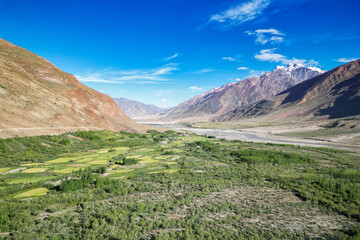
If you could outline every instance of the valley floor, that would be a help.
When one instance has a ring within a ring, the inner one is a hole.
[[[325,121],[319,121],[300,123],[260,123],[248,121],[238,122],[226,122],[216,123],[210,122],[180,123],[148,121],[140,122],[150,126],[167,129],[172,129],[178,131],[186,131],[204,135],[211,135],[219,138],[223,138],[229,140],[239,140],[243,141],[282,144],[288,144],[302,146],[319,147],[323,147],[339,149],[360,150],[360,117],[341,120]]]
[[[63,135],[16,138],[0,140],[0,239],[193,239],[357,239],[360,235],[360,150],[341,150],[228,140],[188,133],[179,133],[169,130],[162,133],[151,129],[147,134],[101,131],[76,132]]]

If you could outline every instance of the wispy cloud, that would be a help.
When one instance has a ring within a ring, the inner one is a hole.
[[[224,24],[228,27],[231,27],[236,26],[256,18],[261,15],[264,10],[268,7],[271,1],[269,0],[250,0],[252,1],[244,2],[242,3],[232,7],[225,11],[211,16],[209,22],[213,21],[218,22]]]
[[[251,69],[250,74],[248,77],[255,77],[263,75],[266,71],[252,70]]]
[[[167,101],[167,99],[161,99],[162,102],[166,103]]]
[[[346,63],[354,61],[360,59],[358,58],[341,58],[333,60],[341,63]]]
[[[249,35],[255,35],[256,37],[256,38],[255,42],[263,45],[267,43],[274,44],[278,44],[284,41],[284,36],[286,36],[287,35],[275,29],[258,29],[253,32],[249,31],[244,32]]]
[[[211,72],[215,70],[213,69],[202,69],[200,70],[192,72],[195,74],[201,74]]]
[[[231,61],[231,62],[235,61],[239,61],[238,60],[232,57],[223,57],[220,59],[227,61]]]
[[[255,55],[255,58],[261,61],[275,62],[278,63],[286,64],[293,63],[302,64],[309,67],[318,66],[319,64],[319,62],[313,60],[309,60],[293,58],[290,59],[283,55],[274,52],[278,48],[274,48],[272,49],[265,49],[260,51],[260,53]]]
[[[168,61],[177,57],[178,57],[178,53],[175,53],[175,54],[169,57],[163,59],[164,61]]]
[[[192,86],[188,88],[190,91],[194,92],[198,92],[204,90],[201,88],[196,86]]]
[[[107,69],[85,75],[74,75],[80,82],[93,82],[119,84],[127,82],[131,82],[139,84],[155,84],[161,82],[167,82],[173,80],[168,77],[175,71],[180,69],[177,68],[177,64],[171,63],[162,66],[157,68],[149,69],[122,70],[120,71]]]
[[[73,75],[81,82],[89,82],[104,83],[121,84],[123,84],[123,82],[108,80],[104,79],[102,75],[98,73],[92,73],[85,76],[77,75]]]
[[[248,70],[250,68],[246,67],[238,67],[237,70]]]

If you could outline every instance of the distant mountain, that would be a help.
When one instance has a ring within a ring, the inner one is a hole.
[[[72,130],[96,128],[114,130],[127,130],[134,131],[143,127],[137,124],[127,116],[124,113],[110,97],[94,90],[82,84],[72,75],[64,72],[43,58],[24,49],[16,46],[0,38],[0,136],[53,134]]]
[[[290,64],[284,67],[282,66],[276,68],[272,72],[268,72],[259,77],[253,77],[237,82],[227,84],[196,96],[188,100],[173,108],[164,115],[163,119],[176,119],[197,118],[205,120],[215,116],[218,116],[234,110],[240,107],[248,105],[262,99],[274,96],[279,93],[303,81],[318,75],[324,72],[323,70],[316,68],[308,68],[300,64]]]
[[[268,121],[280,120],[293,118],[298,120],[316,117],[339,118],[360,115],[360,60],[358,60],[338,67],[325,73],[298,84],[286,90],[274,97],[260,101],[249,106],[239,108],[223,115],[212,119],[215,121],[231,121],[246,118],[251,118],[258,117]]]
[[[164,112],[166,110],[155,105],[151,105],[142,103],[137,101],[131,100],[124,98],[113,98],[113,99],[118,105],[128,116],[133,117],[138,117],[143,116],[152,115]]]

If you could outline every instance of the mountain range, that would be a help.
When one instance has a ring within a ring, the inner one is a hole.
[[[308,119],[316,117],[324,117],[332,119],[354,116],[360,114],[360,60],[357,60],[338,67],[320,75],[298,84],[282,92],[274,97],[263,100],[250,105],[238,108],[213,119],[213,121],[232,121],[247,118],[260,118],[264,121],[277,121],[287,119]]]
[[[360,115],[360,59],[326,72],[318,68],[304,66],[300,64],[291,64],[279,67],[258,77],[251,77],[241,81],[227,84],[196,96],[168,110],[123,98],[112,98],[82,84],[72,75],[62,71],[45,59],[37,55],[4,40],[0,39],[0,129],[1,137],[8,137],[26,135],[53,134],[77,130],[99,129],[137,131],[143,131],[145,127],[136,123],[128,116],[135,117],[150,116],[157,120],[191,121],[235,121],[243,119],[260,119],[264,121],[279,121],[293,119],[303,120],[318,118],[328,118],[332,119]]]
[[[117,104],[125,113],[127,115],[130,117],[138,117],[152,115],[164,112],[166,109],[161,108],[155,105],[149,104],[145,104],[137,101],[131,100],[124,98],[113,98],[113,99]]]
[[[207,120],[253,103],[266,98],[271,97],[301,82],[326,72],[318,68],[310,67],[306,67],[300,64],[290,64],[284,67],[278,67],[271,72],[268,72],[258,77],[251,77],[241,81],[227,84],[196,96],[172,108],[160,117],[163,119],[178,120],[191,119],[201,119],[201,121]]]
[[[143,127],[136,123],[125,114],[109,96],[101,93],[82,84],[72,75],[64,72],[43,58],[22,48],[14,45],[0,38],[0,130],[4,136],[45,134],[66,132],[70,130],[87,129],[97,129],[124,130],[135,131]]]

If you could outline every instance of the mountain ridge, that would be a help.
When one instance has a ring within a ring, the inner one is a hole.
[[[265,99],[245,107],[236,109],[220,116],[212,119],[212,121],[233,121],[245,118],[261,117],[270,120],[274,120],[287,119],[293,117],[297,117],[310,118],[318,116],[327,116],[331,119],[359,115],[360,113],[360,59],[352,62],[339,66],[325,73],[300,83],[286,90],[271,98]]]
[[[72,75],[62,71],[47,60],[29,51],[4,40],[0,38],[0,107],[1,111],[0,122],[0,129],[2,129],[2,135],[10,136],[19,135],[27,135],[26,130],[14,131],[9,129],[51,128],[58,129],[70,127],[76,128],[94,128],[114,130],[123,130],[136,131],[143,128],[127,116],[123,112],[109,96],[101,93],[82,84]],[[38,133],[43,134],[61,133],[61,130],[43,130]],[[36,135],[36,132],[31,132],[30,135]]]
[[[137,101],[120,97],[118,98],[113,98],[113,99],[117,104],[125,113],[127,115],[130,117],[139,117],[143,116],[154,115],[166,111],[166,109],[164,109],[155,105],[151,104],[147,104]]]
[[[251,77],[238,82],[232,82],[198,95],[172,108],[163,115],[160,119],[166,119],[175,120],[195,117],[199,117],[207,120],[213,117],[221,115],[240,107],[244,106],[265,98],[273,96],[302,81],[326,72],[317,68],[308,68],[300,64],[289,64],[285,67],[278,67],[271,72],[268,72],[258,77]]]

